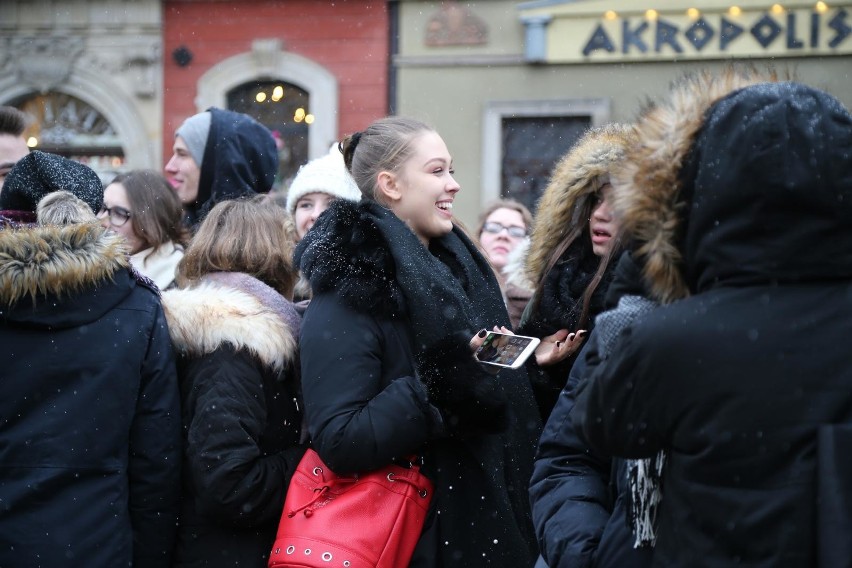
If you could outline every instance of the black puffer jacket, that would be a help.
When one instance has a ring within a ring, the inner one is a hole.
[[[504,372],[495,378],[473,359],[468,343],[476,330],[509,322],[494,274],[472,244],[458,230],[433,241],[428,251],[402,221],[374,202],[351,203],[339,199],[321,218],[297,248],[297,261],[313,285],[314,295],[303,320],[301,344],[303,385],[308,428],[316,451],[333,470],[342,473],[374,470],[396,459],[415,454],[423,457],[423,470],[435,483],[435,495],[411,567],[531,566],[537,553],[526,496],[534,449],[541,428],[531,388],[524,372]],[[453,325],[464,320],[462,312],[475,314],[462,330]],[[404,258],[409,266],[399,266],[396,258]],[[392,256],[391,249],[406,251],[400,256]]]
[[[192,289],[165,291],[162,298],[172,338],[181,355],[179,365],[185,445],[182,505],[174,567],[234,567],[265,568],[274,540],[290,478],[305,449],[300,443],[302,417],[299,402],[297,337],[300,319],[293,305],[263,283],[249,276],[235,273],[213,273]]]
[[[596,368],[577,399],[573,420],[595,449],[624,457],[650,457],[663,448],[668,453],[654,562],[658,566],[847,566],[850,559],[850,462],[837,450],[852,441],[852,360],[841,343],[852,334],[852,158],[852,115],[833,97],[797,83],[771,83],[758,76],[729,74],[721,79],[702,74],[677,85],[670,99],[649,111],[639,123],[640,143],[626,162],[632,165],[616,181],[617,206],[636,241],[654,297],[670,304],[656,309],[626,331],[612,356]]]
[[[651,565],[652,550],[647,547],[637,548],[629,520],[630,491],[625,460],[608,456],[592,450],[574,427],[571,417],[576,397],[575,389],[588,371],[584,355],[600,340],[595,329],[580,353],[541,436],[530,486],[530,498],[534,523],[542,555],[549,568],[644,568]],[[644,295],[640,275],[629,254],[625,252],[616,266],[614,279],[607,295],[607,305],[612,308],[623,295]]]
[[[174,540],[179,494],[180,439],[179,398],[172,348],[155,285],[130,271],[123,240],[96,224],[61,227],[25,227],[0,229],[0,470],[0,566],[107,566],[168,567]]]

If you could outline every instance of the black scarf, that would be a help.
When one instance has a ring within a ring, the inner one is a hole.
[[[334,288],[342,291],[342,297],[360,311],[367,305],[370,311],[378,310],[392,316],[405,315],[410,319],[416,350],[422,350],[454,336],[464,337],[466,343],[478,329],[510,324],[497,281],[490,267],[469,238],[456,226],[452,232],[431,240],[428,251],[406,224],[389,210],[372,201],[364,201],[354,208],[351,203],[337,205],[329,215],[323,215],[298,246],[296,256],[304,275],[321,290]],[[383,288],[384,298],[364,298],[364,279],[387,278],[388,274],[394,275],[395,282],[385,282]],[[364,256],[363,260],[353,257],[345,243],[348,238]],[[340,270],[341,264],[349,264],[348,270]]]
[[[585,292],[595,275],[601,261],[600,257],[595,255],[588,244],[588,233],[584,232],[568,248],[552,269],[545,275],[537,300],[537,309],[529,324],[533,326],[537,334],[548,335],[562,328],[577,331]],[[594,324],[594,316],[603,310],[605,294],[612,277],[612,264],[607,270],[592,296],[589,308],[589,317],[585,325],[589,331]]]

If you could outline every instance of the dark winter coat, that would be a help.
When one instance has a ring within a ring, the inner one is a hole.
[[[423,457],[424,471],[435,483],[435,496],[411,566],[531,566],[537,554],[526,495],[534,447],[541,429],[531,389],[524,373],[502,372],[495,378],[473,359],[468,342],[478,329],[509,322],[494,274],[474,246],[459,230],[432,241],[428,251],[402,221],[372,201],[355,204],[339,200],[330,207],[297,248],[297,261],[312,284],[314,295],[303,320],[301,349],[303,384],[308,427],[315,449],[331,468],[339,473],[367,471],[412,454]]]
[[[121,237],[106,233],[97,223],[63,227],[32,227],[0,229],[0,376],[0,566],[109,566],[168,567],[175,534],[179,489],[180,441],[179,401],[174,359],[156,286],[131,272]]]
[[[626,147],[632,139],[632,133],[626,125],[611,124],[604,127],[589,130],[557,164],[539,203],[525,263],[528,281],[535,291],[516,331],[522,335],[544,337],[564,328],[573,333],[583,328],[589,332],[593,328],[595,315],[603,310],[606,291],[611,280],[614,261],[610,263],[591,297],[585,321],[581,321],[585,293],[597,271],[602,259],[593,253],[588,221],[602,182],[608,180],[610,171],[623,157]],[[577,357],[576,353],[555,364],[539,368],[533,361],[528,368],[531,372],[542,417],[546,421]],[[566,239],[575,226],[582,229],[565,249]],[[556,253],[559,258],[553,263]]]
[[[650,457],[663,448],[668,453],[654,562],[658,566],[849,566],[851,465],[838,449],[852,442],[852,359],[839,343],[852,334],[852,158],[852,117],[835,98],[800,84],[766,82],[760,77],[730,74],[720,79],[700,74],[677,85],[669,100],[649,110],[639,122],[640,143],[627,158],[628,167],[615,183],[617,208],[636,242],[655,299],[671,304],[657,308],[624,333],[613,355],[594,369],[578,396],[572,420],[596,450],[627,457]]]
[[[196,200],[184,208],[189,225],[198,225],[210,210],[221,201],[268,192],[272,188],[278,168],[278,154],[274,138],[266,127],[247,115],[217,108],[210,108],[211,118],[210,128],[200,169],[198,193]]]
[[[183,488],[179,529],[174,565],[182,567],[265,567],[276,533],[290,477],[305,449],[300,444],[301,420],[297,371],[297,339],[299,318],[292,305],[266,285],[246,275],[216,273],[192,289],[163,292],[163,302],[174,344],[180,354],[179,365],[185,441]]]
[[[542,555],[550,568],[643,568],[651,565],[651,548],[634,548],[635,538],[629,523],[629,489],[625,460],[611,457],[592,450],[574,427],[571,417],[575,402],[575,389],[588,370],[584,356],[590,347],[597,344],[598,334],[596,328],[580,353],[541,436],[530,486],[530,498],[534,523]],[[623,294],[643,294],[638,269],[626,253],[616,266],[616,273],[607,295],[607,305],[612,308]]]

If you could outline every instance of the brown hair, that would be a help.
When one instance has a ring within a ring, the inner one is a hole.
[[[49,193],[38,202],[36,210],[38,223],[42,225],[57,225],[61,226],[73,224],[96,222],[96,218],[88,204],[68,191],[61,190]]]
[[[242,272],[258,279],[275,289],[287,299],[291,299],[297,273],[291,262],[296,241],[294,223],[279,207],[261,198],[246,198],[219,202],[207,215],[195,234],[178,266],[177,282],[182,288],[213,272]]]
[[[146,247],[157,249],[168,242],[184,245],[188,242],[189,234],[182,222],[183,211],[179,198],[166,179],[154,170],[135,170],[117,176],[111,183],[122,185],[125,189],[131,210],[134,234],[145,243]]]
[[[0,106],[0,134],[6,134],[14,136],[21,136],[24,132],[29,122],[29,116],[15,107],[7,106]]]
[[[479,216],[477,229],[475,233],[478,241],[482,233],[484,225],[490,215],[499,209],[507,209],[517,211],[522,217],[524,224],[524,228],[529,232],[533,223],[533,218],[531,213],[526,206],[516,200],[510,199],[501,199],[493,203],[484,210]]]
[[[414,152],[413,140],[423,133],[435,130],[419,120],[402,117],[387,117],[375,121],[363,131],[345,137],[340,144],[340,149],[343,154],[345,166],[350,172],[364,197],[381,202],[377,193],[378,174],[383,171],[398,173],[405,162]]]

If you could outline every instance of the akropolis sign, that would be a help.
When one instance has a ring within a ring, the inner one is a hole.
[[[535,20],[546,22],[546,42],[544,62],[558,63],[638,60],[785,57],[851,54],[852,47],[852,5],[830,6],[822,2],[796,6],[775,4],[724,6],[719,2],[704,0],[705,8],[689,8],[664,6],[675,2],[657,2],[658,8],[646,8],[638,2],[577,2],[544,9],[529,10],[521,18],[526,21]],[[623,10],[611,9],[620,6]]]

